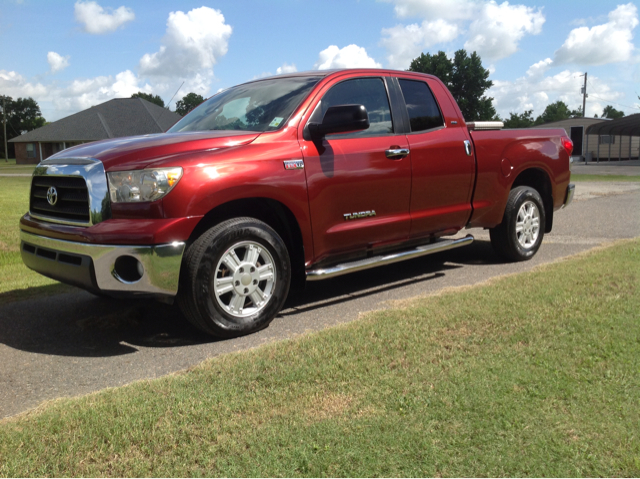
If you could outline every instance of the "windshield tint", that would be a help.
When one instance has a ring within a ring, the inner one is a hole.
[[[259,81],[233,87],[210,98],[173,126],[168,132],[198,131],[213,130],[242,130],[262,132],[277,130],[288,121],[294,110],[306,96],[321,77],[295,77]]]

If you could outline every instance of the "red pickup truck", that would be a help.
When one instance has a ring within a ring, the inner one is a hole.
[[[41,162],[33,173],[29,212],[20,220],[22,259],[29,268],[49,277],[101,294],[112,296],[148,296],[168,302],[176,300],[187,318],[205,332],[225,338],[245,334],[265,328],[281,309],[292,286],[466,245],[474,238],[446,239],[466,227],[488,227],[496,252],[508,260],[528,260],[538,251],[545,232],[551,231],[554,211],[570,203],[573,195],[569,167],[572,143],[563,130],[501,130],[501,124],[489,122],[466,123],[447,87],[434,76],[389,70],[360,69],[299,73],[257,80],[222,91],[207,100],[164,134],[122,138],[84,144],[63,151]]]

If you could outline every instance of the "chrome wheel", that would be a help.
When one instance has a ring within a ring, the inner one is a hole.
[[[532,201],[525,201],[518,210],[515,227],[516,236],[519,243],[523,248],[531,248],[536,242],[538,238],[540,230],[540,213],[536,204]]]
[[[226,250],[221,257],[217,265],[210,289],[220,307],[233,317],[243,318],[251,316],[262,310],[269,302],[273,295],[277,274],[276,267],[273,257],[265,247],[259,243],[251,241],[244,241],[235,244]]]

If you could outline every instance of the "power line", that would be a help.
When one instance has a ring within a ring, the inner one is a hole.
[[[635,109],[640,110],[640,108],[636,106],[633,106],[621,104],[611,100],[607,100],[597,96],[591,94],[592,97],[602,101],[615,104],[622,107]],[[591,82],[592,81],[588,81],[588,83],[591,87],[595,88]]]
[[[635,109],[640,110],[640,108],[636,106],[633,106],[621,104],[613,101],[604,99],[591,94],[591,97],[608,103],[612,103],[623,107]]]

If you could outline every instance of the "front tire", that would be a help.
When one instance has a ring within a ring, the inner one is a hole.
[[[189,246],[184,256],[178,295],[178,304],[189,321],[203,331],[214,336],[225,338],[236,337],[252,333],[267,327],[281,309],[288,294],[291,277],[290,259],[285,243],[269,225],[256,219],[246,217],[227,220],[209,229]]]
[[[508,261],[523,261],[531,259],[537,252],[542,242],[544,234],[545,218],[544,204],[540,195],[535,189],[525,186],[519,186],[511,190],[509,196],[502,223],[489,231],[492,245],[497,254]]]

